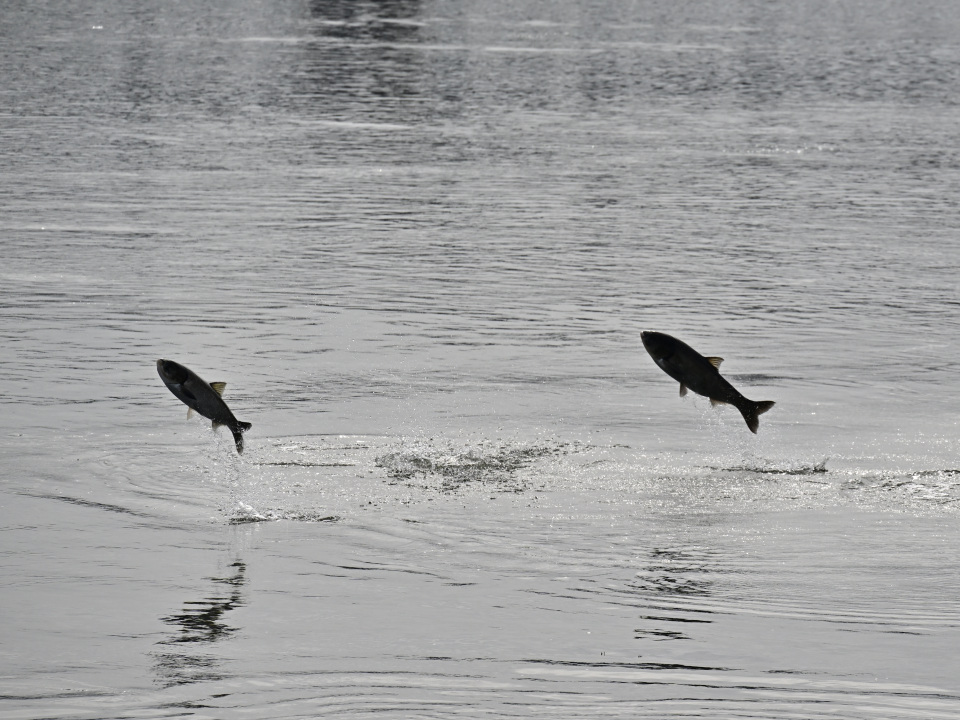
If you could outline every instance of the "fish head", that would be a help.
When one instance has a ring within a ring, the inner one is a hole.
[[[652,331],[643,331],[641,334],[641,339],[645,348],[654,360],[659,361],[667,358],[673,354],[676,343],[675,339],[666,334]]]
[[[157,359],[157,366],[158,373],[164,382],[170,384],[183,384],[188,378],[188,372],[185,367],[173,361],[162,359]]]

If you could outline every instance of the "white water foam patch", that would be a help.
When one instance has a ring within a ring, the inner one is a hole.
[[[331,435],[287,437],[268,440],[248,449],[242,457],[224,454],[217,459],[215,473],[226,494],[219,510],[233,523],[285,520],[318,522],[335,520],[375,510],[391,511],[409,505],[475,496],[479,499],[518,496],[530,500],[534,492],[559,484],[579,464],[570,457],[587,452],[589,447],[581,442],[550,439],[523,441],[477,437],[468,439],[400,438]]]
[[[567,453],[570,443],[512,443],[505,441],[482,440],[459,444],[431,439],[401,440],[376,436],[353,436],[333,435],[277,438],[249,448],[243,456],[219,454],[214,472],[226,494],[220,509],[231,523],[285,520],[318,522],[336,520],[343,516],[381,508],[394,508],[433,500],[440,494],[474,488],[486,493],[521,493],[533,485],[533,478],[545,471],[537,466]]]
[[[583,451],[582,444],[555,440],[527,442],[482,439],[466,442],[431,438],[400,442],[400,446],[376,457],[376,465],[386,472],[392,483],[445,493],[453,492],[473,486],[500,493],[521,493],[531,489],[544,489],[545,478],[552,474],[548,468],[552,462],[569,454]]]

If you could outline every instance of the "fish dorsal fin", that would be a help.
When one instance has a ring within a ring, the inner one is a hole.
[[[226,382],[213,382],[209,385],[218,395],[222,397],[226,387]]]
[[[687,395],[688,390],[686,386],[682,383],[680,385],[679,391],[680,397],[683,397]]]
[[[723,361],[723,358],[717,357],[708,357],[704,358],[715,368],[718,369]]]

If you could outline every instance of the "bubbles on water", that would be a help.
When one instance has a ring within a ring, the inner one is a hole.
[[[304,511],[306,512],[273,509],[259,510],[253,506],[241,501],[238,501],[230,516],[229,523],[235,525],[268,521],[287,520],[306,522],[339,522],[342,518],[337,515],[325,515],[320,512]]]
[[[532,467],[539,460],[565,455],[576,447],[569,442],[513,442],[501,440],[485,440],[464,444],[448,440],[435,440],[431,439],[402,443],[400,448],[376,456],[376,465],[386,471],[391,482],[413,484],[428,488],[434,488],[442,492],[451,492],[470,484],[481,484],[486,488],[502,492],[524,492],[534,483],[538,474]]]
[[[767,460],[759,458],[752,458],[743,464],[729,467],[718,467],[714,469],[729,472],[739,472],[775,475],[814,475],[827,473],[827,458],[814,463],[791,460]]]
[[[520,496],[532,503],[538,491],[567,482],[577,482],[579,465],[590,466],[589,445],[576,441],[549,439],[522,441],[499,438],[392,438],[376,436],[331,436],[285,437],[250,446],[242,457],[224,451],[210,461],[211,484],[221,489],[220,513],[232,524],[280,520],[327,522],[374,511],[391,512],[400,507],[457,498],[456,503],[468,497],[481,500]]]

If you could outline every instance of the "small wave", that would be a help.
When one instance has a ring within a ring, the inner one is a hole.
[[[844,483],[845,490],[881,497],[898,498],[902,507],[927,506],[960,507],[960,469],[933,469],[926,470],[896,473],[884,473],[857,476]]]
[[[21,495],[43,499],[60,501],[82,507],[129,515],[140,518],[155,519],[154,515],[142,512],[114,504],[95,501],[65,495],[45,494],[19,493]]]
[[[343,518],[337,515],[324,515],[318,512],[307,512],[269,509],[260,510],[240,501],[229,520],[230,525],[239,525],[243,524],[284,520],[303,522],[339,522]]]
[[[745,472],[761,474],[790,475],[806,475],[821,474],[829,472],[826,467],[828,457],[817,463],[807,464],[775,463],[771,462],[761,465],[746,465],[723,468],[710,468],[726,472]]]

